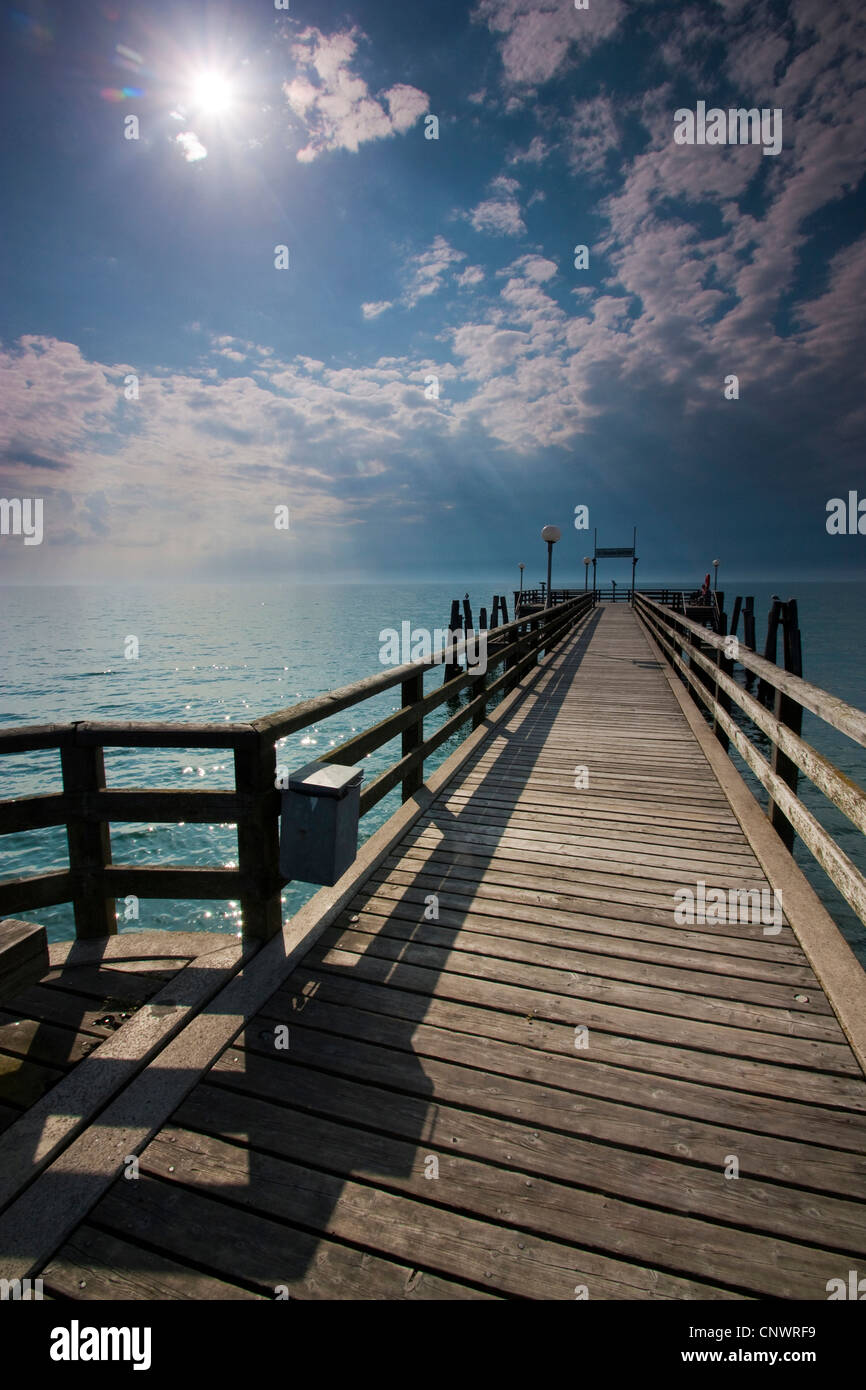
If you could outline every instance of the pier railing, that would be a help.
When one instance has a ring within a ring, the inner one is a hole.
[[[714,732],[726,750],[731,744],[768,794],[767,815],[789,850],[797,834],[859,918],[866,925],[866,879],[796,794],[801,773],[862,832],[866,834],[866,793],[801,736],[803,713],[807,710],[830,727],[866,748],[866,713],[757,654],[743,642],[713,631],[637,592],[634,609],[666,657],[712,718]],[[731,714],[735,705],[769,741],[771,751],[768,759]],[[734,678],[737,664],[750,677],[757,677],[763,700],[755,697]]]
[[[401,708],[323,755],[321,760],[350,765],[399,737],[401,754],[360,793],[362,816],[400,784],[404,802],[423,784],[425,760],[469,720],[475,728],[484,720],[488,702],[497,692],[508,693],[541,657],[561,643],[594,606],[591,592],[532,615],[491,629],[487,635],[487,663],[483,672],[470,667],[425,693],[425,675],[442,665],[442,651],[425,659],[390,668],[247,724],[89,721],[0,729],[0,757],[50,749],[60,750],[62,790],[0,801],[0,835],[64,825],[68,843],[68,867],[0,883],[0,918],[71,901],[77,938],[101,937],[117,932],[116,899],[126,897],[240,901],[245,936],[266,939],[281,927],[279,852],[277,742],[399,685]],[[237,825],[238,868],[179,865],[138,866],[112,863],[110,823],[141,822]],[[116,748],[228,748],[234,753],[235,790],[140,789],[107,787],[104,750]],[[466,689],[470,698],[425,738],[424,719]],[[448,656],[459,659],[467,644],[461,639]],[[477,644],[469,642],[470,656],[476,657]]]
[[[521,611],[525,613],[529,610],[545,609],[548,605],[546,586],[539,587],[513,591],[515,616],[519,616]],[[583,598],[586,593],[591,591],[566,588],[552,588],[551,593],[551,606],[557,606],[579,598]]]

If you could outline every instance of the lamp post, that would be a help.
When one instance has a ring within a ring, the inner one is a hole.
[[[586,592],[588,585],[588,567],[592,561],[592,557],[586,556],[582,558],[585,566],[585,585],[584,587]]]
[[[525,563],[519,563],[520,578],[519,595],[518,608],[522,608],[523,579],[524,577]]]
[[[547,590],[547,598],[546,607],[551,606],[551,583],[553,546],[561,537],[561,532],[560,528],[554,525],[547,525],[542,528],[541,537],[548,545]]]
[[[714,559],[712,563],[714,572],[714,580],[713,587],[715,593],[717,590],[718,567],[720,563],[720,559]]]

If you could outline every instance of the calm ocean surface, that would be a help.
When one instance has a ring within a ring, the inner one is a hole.
[[[247,721],[379,670],[379,630],[409,621],[416,627],[444,627],[452,600],[466,590],[448,582],[423,584],[174,586],[0,588],[0,726],[93,718],[186,721]],[[729,612],[734,594],[755,594],[759,646],[762,650],[771,593],[799,599],[805,677],[861,707],[866,699],[866,584],[811,583],[776,585],[730,581],[725,585]],[[113,859],[126,863],[236,864],[236,836],[232,826],[113,825]],[[233,788],[232,760],[226,750],[118,750],[106,752],[107,781],[115,786]],[[279,757],[291,767],[309,760],[399,707],[398,689],[337,715],[286,742]],[[121,929],[154,928],[238,931],[239,904],[141,900],[138,921],[121,922]],[[2,879],[66,866],[65,830],[49,828],[4,838],[0,845]],[[50,751],[1,759],[2,797],[59,789],[59,754]],[[807,714],[803,735],[859,783],[866,786],[866,752]],[[863,836],[818,792],[801,782],[801,797],[861,870],[866,871]],[[796,858],[865,964],[866,932],[799,843]],[[60,906],[21,915],[45,923],[52,941],[73,936],[72,908]],[[398,788],[361,821],[362,840],[375,830],[399,805]],[[512,594],[502,580],[498,585],[469,585],[476,621],[479,603],[491,606],[493,587],[506,591],[511,614]],[[364,760],[367,783],[393,759],[393,744]],[[285,890],[285,913],[295,911],[316,889],[292,883]],[[428,772],[449,755],[465,730],[429,760]],[[138,637],[139,660],[124,658],[125,640]],[[428,732],[450,713],[443,709],[427,721]]]

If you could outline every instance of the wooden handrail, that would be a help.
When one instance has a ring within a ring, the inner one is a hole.
[[[248,723],[181,723],[146,721],[76,721],[65,725],[21,726],[0,729],[0,754],[77,746],[118,747],[233,748],[244,742],[255,742],[256,730]]]
[[[866,878],[732,718],[728,707],[732,700],[767,737],[861,832],[866,832],[866,792],[737,683],[721,664],[707,657],[680,629],[685,627],[699,637],[701,643],[724,653],[725,639],[639,595],[636,610],[669,662],[676,668],[769,795],[771,813],[776,806],[862,922],[866,923]],[[866,719],[865,713],[759,657],[740,644],[737,662],[758,674],[771,686],[823,718],[832,727],[856,739],[860,720]],[[715,692],[696,674],[695,667],[711,676]]]
[[[855,783],[801,737],[783,724],[761,703],[689,643],[691,660],[713,677],[714,682],[731,697],[756,726],[795,763],[799,770],[823,792],[862,832],[866,833],[866,793]]]
[[[451,649],[456,660],[465,655],[466,639],[461,637],[454,644],[452,649],[442,648],[427,658],[393,667],[318,696],[312,697],[253,721],[253,728],[277,741],[308,726],[398,685],[425,671],[445,664],[445,656]],[[514,620],[489,631],[487,635],[488,653],[492,642],[499,644],[505,635],[525,625],[528,618]],[[580,604],[580,597],[531,616],[547,622]],[[472,677],[467,674],[464,683]]]
[[[493,694],[511,689],[542,653],[551,651],[593,607],[593,594],[585,593],[544,611],[508,622],[487,632],[487,664],[483,673],[469,668],[425,695],[424,673],[441,664],[445,651],[386,670],[248,723],[172,723],[145,721],[87,721],[0,729],[0,755],[54,748],[60,751],[64,791],[0,801],[0,835],[65,824],[69,843],[69,868],[0,883],[0,914],[5,916],[72,900],[78,937],[101,936],[117,930],[113,899],[125,896],[241,900],[244,933],[257,939],[272,936],[281,926],[278,821],[280,806],[276,744],[285,737],[400,684],[401,708],[323,755],[322,761],[355,762],[401,735],[401,755],[361,792],[360,808],[362,816],[400,783],[404,801],[423,784],[424,761],[468,721],[478,725]],[[237,825],[238,868],[112,864],[109,822],[139,820]],[[234,756],[235,790],[211,790],[117,788],[106,786],[102,750],[114,747],[232,748]],[[425,739],[424,718],[468,687],[471,698]],[[450,654],[453,659],[466,653],[467,639],[459,635]],[[505,666],[498,678],[490,673]]]
[[[742,642],[738,642],[738,663],[799,704],[862,746],[866,748],[866,712],[798,676],[785,671],[756,653]],[[727,639],[714,633],[684,616],[644,596],[637,590],[636,602],[656,611],[666,622],[675,624],[698,637],[701,641],[724,653]]]

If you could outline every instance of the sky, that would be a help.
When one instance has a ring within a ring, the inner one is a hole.
[[[724,574],[774,578],[866,577],[866,536],[827,534],[827,501],[866,490],[864,365],[866,14],[855,0],[585,0],[499,0],[365,3],[156,0],[20,1],[0,14],[0,174],[3,188],[0,341],[0,498],[42,500],[42,543],[0,534],[0,583],[290,579],[379,580],[495,576],[512,588],[520,561],[544,573],[543,524],[559,524],[555,578],[580,585],[596,527],[600,546],[628,545],[638,526],[639,581],[700,577],[718,557]],[[778,154],[755,142],[679,143],[675,132],[698,107],[775,112],[782,138]],[[625,560],[599,573],[626,580]]]

